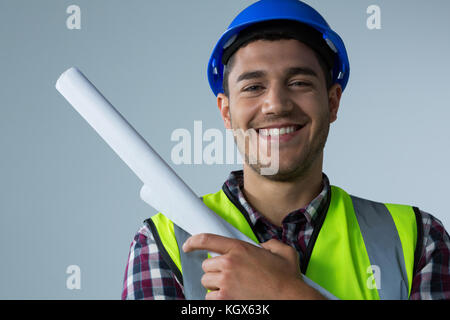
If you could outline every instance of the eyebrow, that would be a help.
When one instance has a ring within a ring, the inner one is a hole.
[[[244,72],[237,78],[236,82],[240,82],[240,81],[253,79],[258,78],[260,78],[266,75],[266,72],[264,71],[258,70],[256,71]]]
[[[305,75],[309,76],[318,77],[317,73],[312,69],[308,67],[294,67],[287,69],[286,75],[287,77],[291,77],[295,75]],[[258,70],[254,71],[251,71],[242,73],[238,78],[237,77],[236,83],[241,81],[264,77],[267,73],[266,71]]]
[[[316,72],[312,69],[308,67],[294,67],[288,69],[287,76],[290,77],[296,75],[306,75],[316,77],[318,78],[318,76]]]

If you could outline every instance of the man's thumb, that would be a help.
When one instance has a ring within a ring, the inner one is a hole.
[[[288,245],[287,245],[280,241],[275,239],[271,239],[261,244],[263,248],[268,250],[274,254],[278,255],[290,260],[293,259],[298,259],[298,254],[296,250],[292,247]]]

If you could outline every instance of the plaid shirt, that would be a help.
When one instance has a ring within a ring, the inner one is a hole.
[[[145,225],[140,228],[131,244],[125,274],[123,286],[122,299],[185,299],[182,286],[160,254],[152,233],[148,227]],[[300,262],[305,255],[307,246],[313,231],[317,217],[326,203],[330,188],[328,177],[323,173],[323,188],[319,195],[305,207],[289,213],[282,221],[282,226],[278,227],[269,222],[265,217],[261,215],[247,202],[242,191],[243,185],[243,171],[233,171],[225,184],[234,198],[238,201],[247,212],[256,235],[263,242],[272,239],[276,239],[295,248],[300,256]],[[427,299],[450,299],[450,239],[448,234],[440,221],[428,213],[421,211],[423,227],[423,249],[412,284],[410,299],[414,300]]]

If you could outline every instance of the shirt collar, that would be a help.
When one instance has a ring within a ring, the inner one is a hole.
[[[329,180],[326,174],[322,172],[322,191],[305,207],[295,210],[287,215],[283,220],[283,222],[296,221],[295,217],[302,213],[308,222],[314,224],[317,218],[323,210],[324,206],[327,201],[330,194],[330,185]],[[247,212],[251,222],[254,226],[258,220],[265,219],[260,213],[256,211],[246,199],[242,190],[244,185],[243,170],[239,170],[235,171],[232,171],[225,183],[232,195],[243,207]]]

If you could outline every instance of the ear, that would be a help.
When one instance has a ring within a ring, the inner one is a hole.
[[[229,99],[225,94],[221,93],[220,92],[217,96],[217,104],[224,122],[224,124],[226,129],[231,129],[230,109],[229,106]]]
[[[330,123],[333,123],[337,118],[337,113],[339,108],[341,96],[342,96],[342,87],[337,83],[336,83],[329,89],[328,94],[328,101],[330,113]]]

